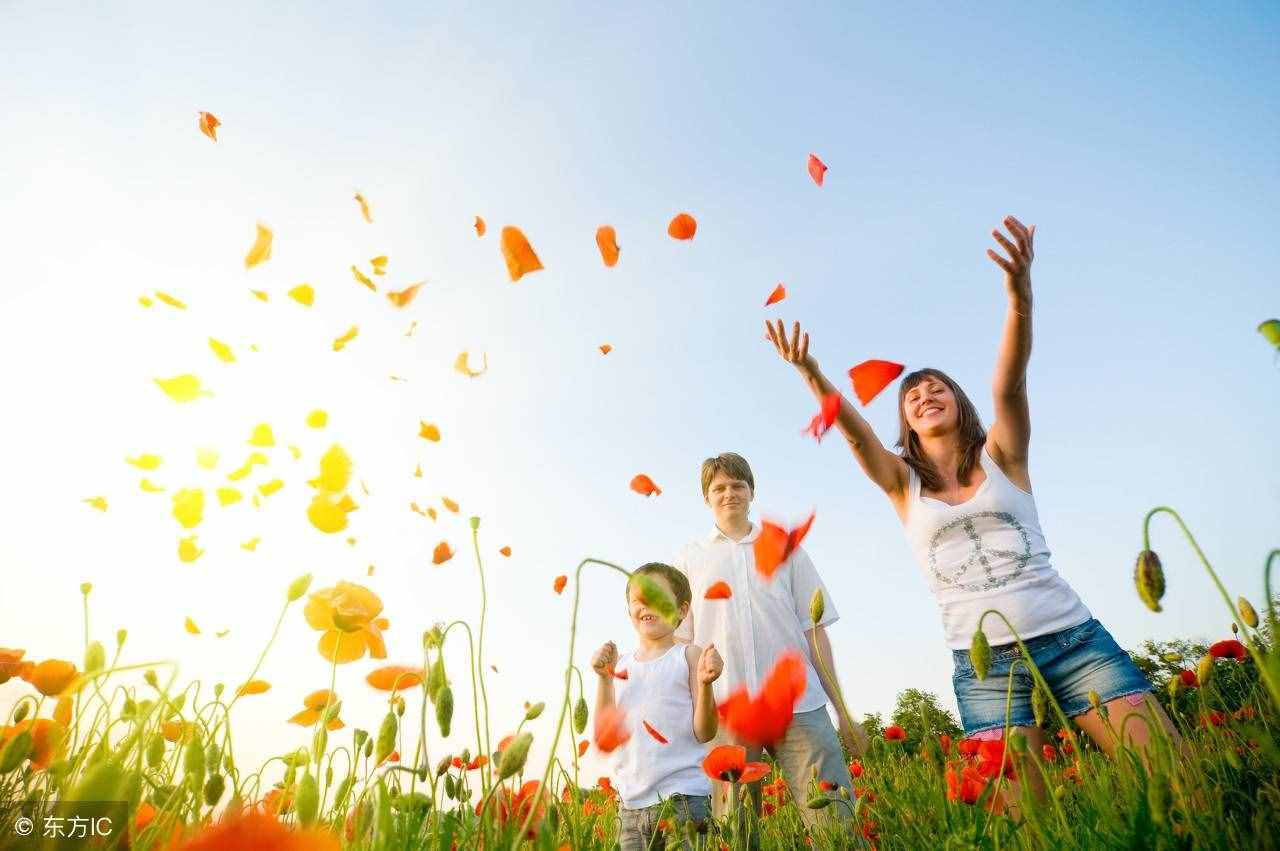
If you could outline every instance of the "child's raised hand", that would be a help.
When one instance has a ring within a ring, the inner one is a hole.
[[[611,676],[618,659],[617,646],[612,642],[608,642],[597,650],[592,659],[591,664],[593,669],[600,677],[605,678]]]
[[[714,646],[709,644],[701,653],[698,664],[697,676],[700,683],[706,685],[713,683],[721,674],[723,670],[723,660]]]

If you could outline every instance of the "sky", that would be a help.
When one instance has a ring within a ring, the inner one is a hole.
[[[5,487],[0,490],[0,646],[26,648],[29,658],[83,658],[82,582],[89,581],[88,630],[112,650],[116,629],[129,629],[121,663],[176,662],[178,682],[243,683],[272,633],[289,581],[310,571],[316,589],[344,580],[367,584],[385,603],[389,663],[416,664],[429,625],[460,618],[478,626],[482,597],[466,519],[477,515],[487,591],[484,661],[494,739],[514,730],[527,700],[560,703],[575,585],[557,597],[551,583],[588,556],[630,567],[673,554],[712,525],[697,482],[702,459],[726,450],[746,455],[758,481],[753,516],[793,521],[817,510],[806,545],[842,617],[828,631],[853,713],[890,712],[901,690],[922,687],[955,709],[940,618],[891,508],[834,433],[819,445],[800,433],[818,405],[762,336],[766,317],[805,322],[819,364],[848,393],[847,368],[870,357],[947,370],[991,418],[990,383],[1005,303],[1001,273],[984,254],[1005,214],[1036,225],[1031,477],[1054,564],[1125,648],[1149,638],[1228,636],[1227,610],[1169,517],[1152,524],[1170,586],[1160,615],[1142,606],[1131,583],[1144,512],[1158,504],[1178,508],[1231,591],[1262,601],[1261,565],[1280,528],[1277,361],[1255,326],[1280,313],[1276,227],[1280,190],[1280,10],[1274,5],[1073,4],[1068,7],[839,4],[696,4],[677,11],[564,4],[193,5],[0,2],[0,242],[6,273],[0,304]],[[285,721],[331,674],[298,605],[291,608],[259,674],[273,689],[236,705],[237,762],[247,767],[310,741]],[[617,573],[585,569],[573,661],[584,669],[602,642],[633,643]],[[335,442],[351,453],[358,481],[349,533],[321,535],[304,514],[320,455]],[[211,494],[252,450],[245,442],[258,422],[271,424],[278,444],[244,484],[285,481],[276,495],[222,509]],[[431,757],[474,745],[465,640],[455,630],[446,653],[459,707],[450,740],[431,732]],[[336,685],[348,727],[378,728],[386,697],[364,685],[370,659],[338,667]],[[179,562],[172,492],[206,489],[199,560]],[[508,223],[525,231],[546,269],[510,283],[496,235]],[[427,281],[402,311],[355,283],[349,268],[388,255],[383,291]],[[862,410],[886,444],[896,439],[895,385]],[[177,405],[152,380],[194,373],[214,395]],[[622,260],[606,269],[592,239],[600,224],[616,227]],[[270,261],[244,269],[257,221],[275,232]],[[692,242],[670,240],[665,224],[683,210],[700,223]],[[452,369],[460,351],[490,368],[474,379]],[[216,144],[196,129],[201,109],[223,121]],[[627,487],[643,471],[664,489],[647,500]],[[556,716],[530,724],[541,760]],[[830,166],[820,189],[804,169],[811,151]],[[138,303],[159,290],[183,300],[187,310]],[[163,466],[145,475],[124,458],[158,453]],[[285,296],[304,281],[317,292],[309,309]],[[221,452],[213,473],[194,464],[200,446]],[[438,568],[430,556],[443,539],[458,555]],[[214,358],[209,337],[233,347],[235,364]],[[420,419],[440,426],[438,444],[417,437]],[[0,687],[0,707],[27,688],[16,680]],[[766,311],[763,300],[782,281],[788,298]],[[330,343],[354,325],[360,334],[339,353]],[[314,408],[330,415],[321,431],[303,423]],[[440,512],[436,522],[409,511],[411,500]],[[362,220],[353,193],[369,199],[373,223]],[[583,782],[604,772],[589,754]],[[143,493],[143,474],[168,490]]]

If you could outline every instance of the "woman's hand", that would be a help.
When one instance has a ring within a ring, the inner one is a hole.
[[[591,664],[596,674],[602,678],[608,678],[613,674],[618,658],[617,648],[613,642],[608,642],[597,650],[592,659]]]
[[[1031,298],[1030,268],[1034,257],[1033,243],[1035,230],[1034,224],[1029,229],[1013,216],[1007,216],[1003,222],[1014,239],[1013,243],[997,230],[992,230],[992,235],[1010,255],[1009,260],[990,248],[986,251],[989,258],[1004,270],[1006,291],[1010,299],[1022,302],[1029,302]]]
[[[794,323],[791,337],[788,341],[783,321],[779,319],[775,325],[766,320],[766,327],[768,338],[774,345],[780,356],[786,361],[795,365],[802,370],[812,367],[815,363],[808,354],[809,336],[807,332],[801,333],[801,327],[798,321]]]

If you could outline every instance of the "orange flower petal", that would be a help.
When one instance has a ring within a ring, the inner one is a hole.
[[[786,290],[784,284],[779,283],[768,297],[765,303],[765,308],[781,301],[786,297]]]
[[[687,213],[682,212],[673,217],[668,226],[668,234],[673,238],[679,240],[689,240],[693,238],[697,229],[697,223],[693,216]]]
[[[512,550],[510,546],[504,546],[499,549],[500,554],[506,557],[510,557],[512,553]]]
[[[199,120],[199,128],[201,132],[212,140],[216,142],[217,138],[216,134],[217,128],[222,123],[212,114],[205,111],[198,112]]]
[[[584,756],[589,746],[589,742],[584,739],[579,742],[577,750],[579,759]]]
[[[501,248],[512,283],[518,281],[522,276],[540,270],[544,268],[529,242],[520,229],[512,226],[507,226],[502,229],[501,236]]]
[[[903,372],[904,365],[892,362],[872,359],[863,362],[848,370],[855,393],[863,406],[868,404],[887,386]]]
[[[669,744],[669,740],[645,720],[642,720],[642,725],[648,734],[660,744],[664,745]]]
[[[366,682],[375,689],[384,691],[401,690],[422,684],[423,679],[421,669],[410,666],[396,665],[382,666],[366,675]]]
[[[441,438],[441,434],[439,429],[436,425],[420,420],[420,426],[419,437],[435,442],[439,442]]]
[[[730,587],[725,581],[717,581],[707,589],[704,595],[704,599],[711,600],[728,599],[733,595]]]
[[[556,594],[561,594],[566,586],[568,579],[566,575],[560,575],[554,580],[553,587]]]
[[[647,474],[638,474],[630,481],[630,488],[634,491],[644,496],[661,495],[662,491]]]
[[[614,349],[611,345],[606,343],[601,345],[598,347],[600,351],[603,355],[607,355]]]
[[[483,237],[485,234],[487,229],[486,224],[483,218],[479,216],[475,216],[474,225],[477,237]]]
[[[271,686],[269,682],[258,679],[247,681],[237,689],[237,696],[242,695],[254,695],[263,693],[269,690]]]
[[[446,509],[454,513],[458,513],[459,509],[459,504],[446,496],[442,496],[442,503]]]
[[[395,306],[399,308],[403,308],[409,305],[416,296],[419,289],[423,286],[425,282],[419,282],[397,292],[387,292],[386,295],[389,301]]]
[[[317,708],[308,708],[297,713],[288,719],[288,723],[291,723],[303,726],[311,726],[318,722],[321,716],[321,710]]]
[[[440,565],[452,558],[454,553],[450,548],[447,541],[441,541],[435,548],[433,552],[433,564]]]
[[[627,726],[625,713],[615,705],[604,708],[596,714],[594,733],[595,745],[601,753],[610,753],[618,747],[630,740],[630,732]]]
[[[762,521],[760,534],[753,547],[757,571],[769,581],[775,573],[797,549],[812,525],[815,516],[812,512],[808,519],[802,524],[789,532],[768,520]]]
[[[614,227],[606,225],[599,228],[596,233],[596,241],[604,263],[608,267],[614,267],[618,261],[620,250],[616,241],[616,233]]]
[[[821,187],[823,185],[825,173],[828,167],[817,156],[811,153],[808,157],[807,165],[808,173],[816,184]]]
[[[361,632],[345,633],[338,630],[330,630],[323,634],[318,643],[318,649],[321,656],[328,661],[334,661],[338,664],[345,664],[362,658],[368,648],[365,634]]]

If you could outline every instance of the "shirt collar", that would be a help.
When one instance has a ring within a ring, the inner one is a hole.
[[[710,542],[724,541],[730,543],[747,544],[753,544],[759,536],[761,532],[761,525],[752,522],[750,531],[745,537],[738,541],[734,541],[724,534],[715,524],[707,537]]]

